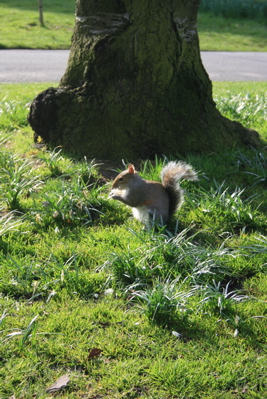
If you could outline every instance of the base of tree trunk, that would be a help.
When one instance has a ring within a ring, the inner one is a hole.
[[[109,108],[104,106],[105,99],[101,98],[95,94],[91,88],[85,85],[78,88],[50,88],[39,94],[32,103],[29,117],[29,121],[34,131],[34,138],[36,142],[39,137],[52,148],[61,145],[65,151],[77,156],[86,156],[90,158],[118,160],[124,159],[128,160],[141,159],[153,159],[157,155],[181,154],[191,152],[203,152],[218,151],[235,146],[248,146],[257,147],[260,143],[259,134],[255,131],[243,127],[240,123],[231,121],[221,115],[211,103],[208,108],[192,110],[186,115],[180,111],[180,104],[167,107],[155,106],[140,99],[140,105],[132,103],[124,104],[121,98],[119,108],[111,104]]]

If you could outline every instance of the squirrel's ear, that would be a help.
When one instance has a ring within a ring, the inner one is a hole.
[[[128,164],[128,171],[130,174],[134,174],[135,173],[135,169],[134,165],[130,164],[129,166]]]

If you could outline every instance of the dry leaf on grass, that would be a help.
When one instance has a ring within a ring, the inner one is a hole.
[[[66,387],[70,380],[68,375],[66,374],[57,379],[55,383],[54,383],[46,389],[46,392],[50,393],[51,392],[55,392],[65,387]]]
[[[98,348],[94,348],[92,349],[91,349],[89,353],[88,358],[89,359],[96,357],[97,357],[104,351]]]

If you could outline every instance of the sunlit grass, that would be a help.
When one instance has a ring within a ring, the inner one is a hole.
[[[166,228],[146,230],[132,218],[129,209],[124,205],[108,199],[109,182],[102,178],[94,161],[69,159],[60,146],[51,151],[42,145],[35,146],[26,118],[30,99],[49,85],[1,85],[2,103],[0,165],[1,170],[0,245],[0,374],[4,384],[0,384],[0,397],[43,398],[53,395],[68,399],[89,397],[130,398],[157,398],[232,399],[235,395],[261,399],[266,398],[266,299],[267,283],[266,254],[267,242],[266,149],[236,148],[217,154],[176,156],[187,161],[199,172],[199,182],[182,182],[185,193],[185,203]],[[214,95],[218,107],[225,115],[259,131],[262,137],[266,137],[266,83],[221,83],[215,82]],[[153,162],[145,160],[141,164],[141,173],[144,178],[157,179],[164,158],[159,157]],[[55,394],[47,393],[46,388],[66,373],[70,379],[68,385]],[[99,348],[102,352],[94,358],[88,358],[92,348]]]
[[[263,139],[267,140],[267,82],[236,82],[232,83],[222,82],[213,82],[214,92],[214,99],[218,107],[223,114],[230,119],[235,120],[245,125],[247,127],[259,131]]]

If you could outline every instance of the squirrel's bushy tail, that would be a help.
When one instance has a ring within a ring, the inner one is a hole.
[[[197,173],[193,170],[191,165],[185,163],[180,161],[180,162],[171,161],[162,169],[161,173],[161,177],[162,183],[169,195],[170,199],[169,212],[169,216],[171,217],[181,205],[183,201],[183,192],[179,185],[179,181],[182,179],[193,180],[198,180]]]

